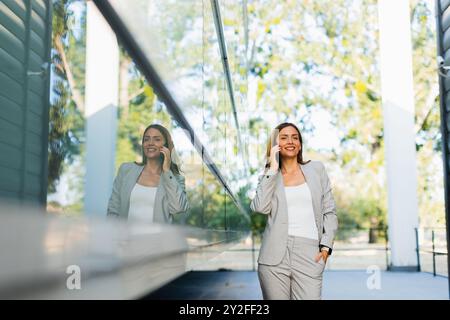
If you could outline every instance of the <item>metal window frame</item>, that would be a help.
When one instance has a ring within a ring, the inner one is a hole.
[[[234,94],[233,84],[231,74],[229,63],[227,47],[225,38],[223,25],[221,16],[220,7],[218,0],[211,0],[211,4],[214,22],[218,39],[219,46],[219,50],[221,55],[221,59],[227,86],[229,96],[232,108],[235,125],[237,130],[239,147],[242,151],[243,147],[241,136],[240,127],[237,112],[236,104]],[[244,165],[247,170],[248,167],[247,160],[244,154]]]

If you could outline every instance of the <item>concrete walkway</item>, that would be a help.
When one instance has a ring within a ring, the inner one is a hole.
[[[435,277],[431,274],[425,273],[413,273],[391,272],[382,271],[376,274],[353,270],[351,271],[325,271],[324,276],[323,300],[345,300],[350,299],[367,300],[378,299],[393,300],[428,299],[445,300],[449,299],[447,278],[440,276]],[[257,274],[251,271],[194,271],[186,274],[146,297],[144,299],[191,299],[214,300],[218,299],[229,300],[262,300]]]

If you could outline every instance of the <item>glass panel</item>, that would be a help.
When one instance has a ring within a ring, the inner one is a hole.
[[[210,1],[131,1],[127,2],[119,1],[110,1],[113,7],[130,31],[136,42],[145,54],[184,113],[187,119],[203,144],[207,146],[207,151],[227,178],[231,180],[231,174],[227,167],[233,167],[232,163],[225,165],[226,160],[233,158],[234,163],[242,167],[244,163],[243,159],[239,152],[237,131],[228,93],[219,48]]]

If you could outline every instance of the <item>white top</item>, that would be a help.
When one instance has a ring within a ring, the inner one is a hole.
[[[288,209],[288,234],[294,236],[298,236],[318,240],[318,230],[316,225],[312,202],[312,198],[307,182],[297,186],[285,186],[285,190]]]
[[[129,211],[128,220],[144,222],[153,223],[153,214],[156,192],[158,187],[149,187],[141,185],[136,183],[131,193],[130,200],[130,206]]]

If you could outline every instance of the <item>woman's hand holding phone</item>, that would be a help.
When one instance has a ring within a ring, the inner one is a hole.
[[[279,163],[278,159],[279,159],[280,146],[278,144],[274,146],[273,146],[270,152],[270,157],[269,161],[270,165],[270,170],[274,171],[278,171],[279,167]]]
[[[166,172],[170,170],[171,162],[171,153],[170,151],[167,147],[163,146],[160,148],[160,152],[163,153],[164,157],[163,166],[163,171],[167,171]]]

